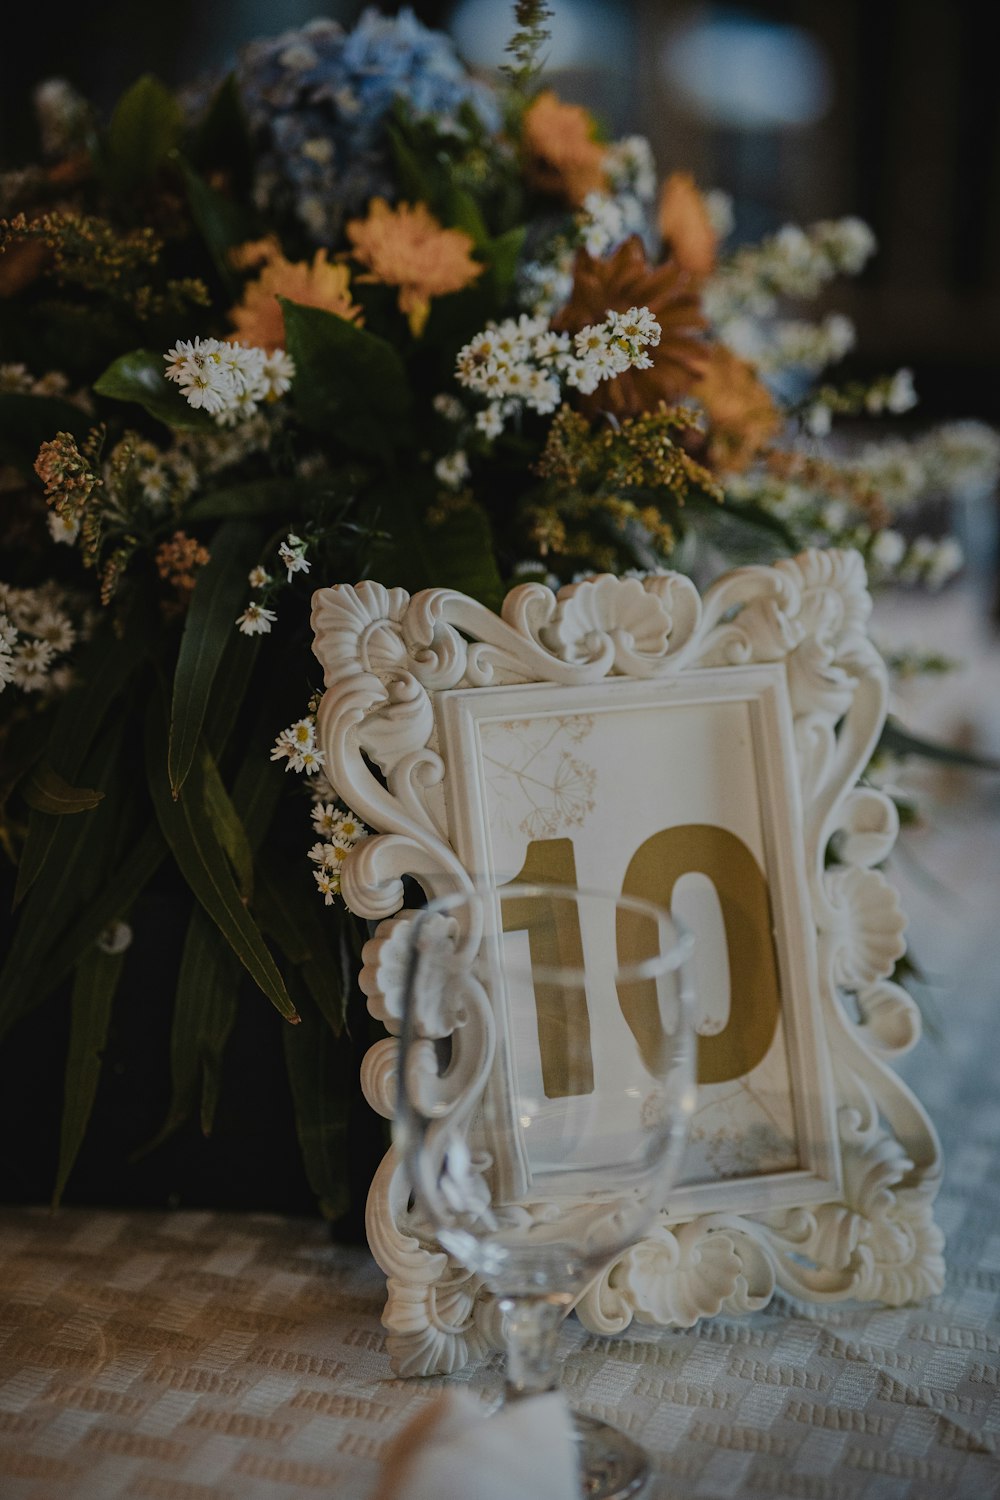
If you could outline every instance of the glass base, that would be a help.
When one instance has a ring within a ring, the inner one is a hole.
[[[619,1500],[638,1495],[645,1485],[650,1473],[648,1457],[644,1450],[623,1433],[606,1423],[574,1411],[571,1415],[577,1445],[580,1476],[580,1493],[584,1500]]]

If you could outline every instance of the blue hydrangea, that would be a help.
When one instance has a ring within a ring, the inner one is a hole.
[[[241,52],[236,73],[257,149],[256,201],[263,212],[296,214],[316,243],[331,245],[338,239],[345,217],[364,211],[370,198],[378,194],[392,200],[397,196],[385,128],[386,118],[396,99],[403,99],[417,117],[433,117],[442,131],[459,131],[458,110],[470,104],[488,130],[499,128],[499,110],[489,89],[469,76],[446,34],[426,28],[408,8],[391,18],[369,8],[349,34],[332,20],[318,19],[303,28],[253,42]]]

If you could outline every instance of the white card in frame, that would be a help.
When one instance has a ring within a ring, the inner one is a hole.
[[[500,616],[453,590],[430,589],[414,596],[370,582],[319,590],[314,599],[315,646],[327,683],[317,722],[329,777],[337,793],[377,831],[346,858],[342,890],[351,909],[378,923],[360,978],[373,1014],[398,1030],[406,927],[402,878],[411,874],[431,897],[475,883],[543,879],[622,890],[666,903],[696,932],[700,1099],[683,1179],[656,1228],[586,1289],[576,1311],[594,1333],[620,1332],[634,1319],[662,1325],[763,1307],[777,1287],[802,1298],[910,1301],[941,1289],[942,1239],[931,1212],[940,1173],[939,1147],[924,1110],[887,1063],[919,1037],[919,1012],[891,974],[904,949],[902,911],[881,869],[899,830],[892,800],[861,779],[885,720],[886,670],[866,632],[870,604],[861,557],[851,552],[811,552],[770,566],[734,570],[701,596],[685,576],[667,573],[640,580],[602,576],[553,592],[529,583],[508,594]],[[391,1150],[371,1186],[367,1224],[371,1249],[389,1278],[385,1323],[396,1368],[409,1374],[452,1370],[498,1341],[491,1305],[476,1278],[400,1225],[408,1193]],[[503,1090],[505,1069],[529,1075],[547,1095],[587,1095],[627,1026],[642,1046],[643,1014],[584,1002],[569,1045],[526,995],[506,1007],[489,1086]],[[470,1015],[452,1036],[453,1074],[469,1092],[480,1089],[488,1023]],[[391,1036],[368,1051],[361,1082],[374,1109],[392,1114],[396,1040]],[[546,1161],[534,1160],[533,1182],[544,1199]]]

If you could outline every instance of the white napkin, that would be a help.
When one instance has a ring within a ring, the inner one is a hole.
[[[479,1402],[463,1390],[445,1390],[440,1397],[421,1410],[386,1449],[380,1481],[372,1500],[579,1500],[577,1457],[567,1405],[560,1393],[550,1393],[518,1401],[488,1417]]]

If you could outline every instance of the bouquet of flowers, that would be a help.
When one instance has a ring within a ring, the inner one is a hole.
[[[565,582],[595,571],[682,569],[705,581],[726,566],[829,543],[859,547],[876,577],[940,584],[961,564],[954,541],[908,536],[895,517],[918,499],[990,487],[1000,460],[997,436],[975,422],[843,448],[837,424],[906,412],[916,398],[906,369],[864,385],[824,378],[855,338],[844,316],[800,313],[837,276],[858,273],[876,246],[858,219],[786,227],[761,244],[726,250],[730,205],[677,171],[661,183],[644,139],[605,140],[586,110],[558,98],[539,78],[548,7],[518,0],[509,64],[497,86],[470,76],[447,39],[403,11],[391,20],[369,10],[350,33],[328,20],[247,46],[227,78],[174,95],[148,76],[129,89],[106,124],[63,82],[39,89],[40,161],[0,177],[0,474],[10,561],[0,589],[0,839],[16,876],[15,919],[0,982],[0,1035],[72,979],[65,1107],[55,1198],[64,1190],[93,1108],[102,1049],[143,891],[171,879],[189,894],[170,1043],[173,1090],[158,1141],[193,1114],[211,1131],[241,964],[286,1022],[285,1052],[308,1178],[331,1218],[346,1208],[344,1129],[349,1093],[330,1073],[363,1009],[350,980],[365,933],[339,897],[339,864],[366,832],[327,782],[315,736],[316,676],[310,653],[310,586],[369,576],[410,589],[448,584],[495,606],[513,581]]]

